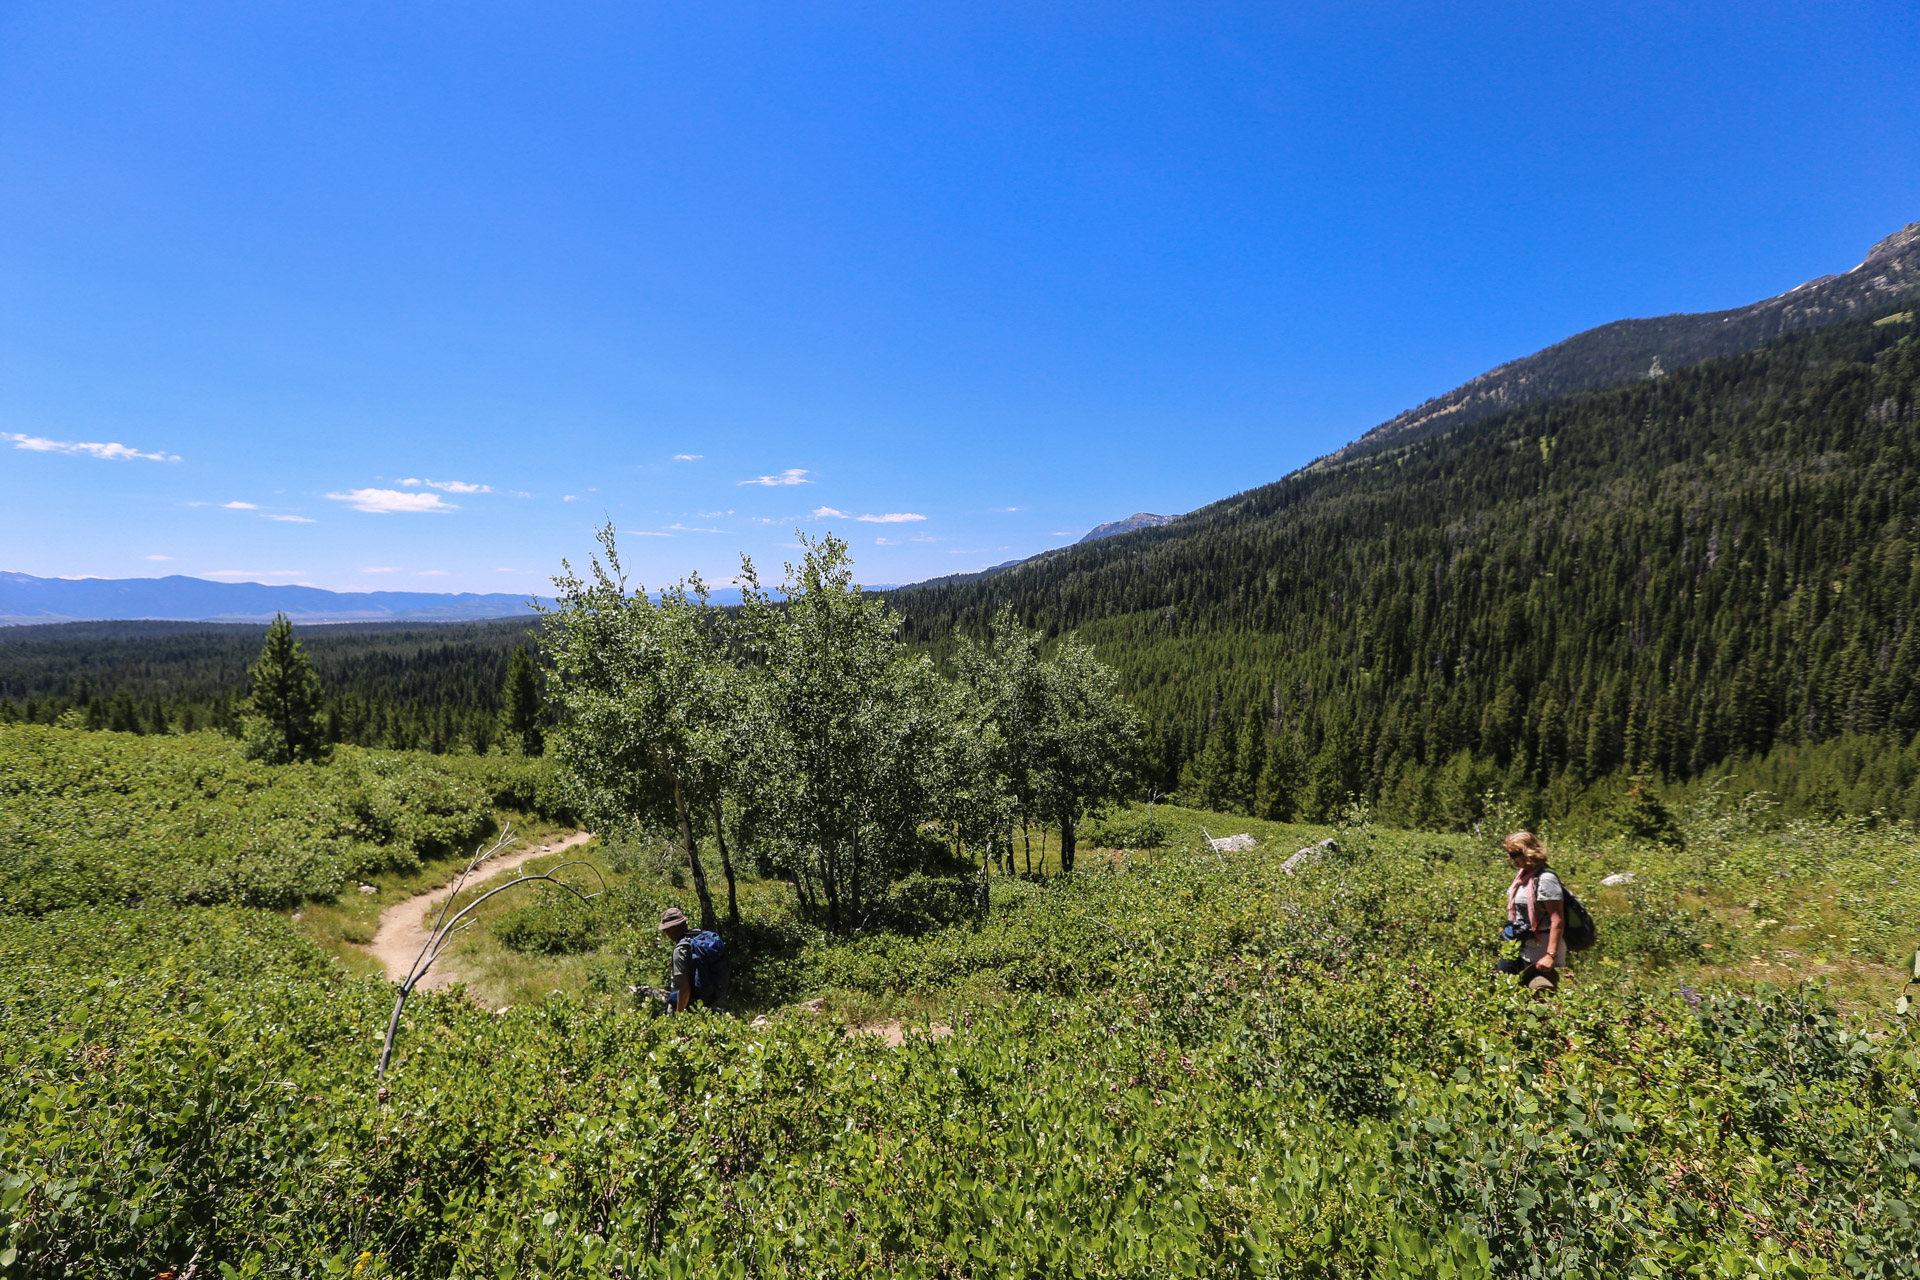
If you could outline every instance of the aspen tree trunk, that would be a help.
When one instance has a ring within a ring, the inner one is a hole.
[[[690,867],[701,912],[701,929],[711,931],[719,924],[691,828],[689,810],[683,795],[678,778],[674,777],[674,794],[684,846],[690,862]]]
[[[721,800],[716,799],[713,808],[716,838],[727,888],[729,908],[728,919],[731,925],[738,926],[740,922],[736,891],[736,878],[724,836],[723,809]]]
[[[822,885],[827,900],[829,921],[829,928],[836,933],[840,931],[841,917],[838,878],[829,866],[822,865]]]

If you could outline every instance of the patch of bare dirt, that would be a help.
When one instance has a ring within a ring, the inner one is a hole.
[[[955,1033],[952,1027],[939,1023],[924,1025],[893,1020],[887,1020],[868,1024],[843,1027],[843,1034],[850,1039],[869,1037],[879,1038],[888,1048],[900,1048],[906,1041],[910,1033],[916,1029],[931,1039],[942,1039]],[[824,999],[814,998],[792,1007],[816,1017],[824,1016],[826,1012]],[[765,1014],[755,1018],[750,1025],[754,1030],[763,1030],[772,1026],[772,1019]]]
[[[889,1048],[899,1048],[905,1043],[911,1030],[918,1029],[931,1039],[941,1039],[953,1034],[953,1027],[938,1023],[916,1028],[914,1024],[906,1024],[896,1021],[888,1021],[862,1026],[845,1028],[847,1038],[877,1037]]]
[[[401,982],[427,942],[434,913],[451,889],[450,885],[405,899],[382,911],[374,937],[364,948],[381,962],[389,981]],[[483,865],[468,888],[485,883],[534,859],[585,843],[592,834],[579,830],[559,840],[502,855]],[[416,986],[415,990],[444,990],[462,979],[445,954]]]

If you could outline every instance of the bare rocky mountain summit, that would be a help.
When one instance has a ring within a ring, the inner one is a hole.
[[[1178,517],[1139,512],[1120,520],[1098,525],[1080,539],[1083,544],[1144,528],[1159,527],[1170,523]]]
[[[1751,350],[1783,334],[1842,321],[1920,297],[1920,222],[1911,223],[1873,246],[1861,264],[1842,274],[1821,276],[1774,297],[1727,311],[1616,321],[1575,335],[1533,354],[1499,366],[1380,425],[1313,465],[1328,465],[1447,432],[1517,406],[1563,394],[1596,389],[1670,371],[1694,361]]]

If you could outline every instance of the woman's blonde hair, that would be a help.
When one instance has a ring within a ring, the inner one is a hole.
[[[1504,850],[1510,855],[1519,856],[1527,869],[1538,870],[1546,865],[1548,858],[1547,850],[1538,837],[1529,831],[1519,831],[1510,835],[1502,842]]]

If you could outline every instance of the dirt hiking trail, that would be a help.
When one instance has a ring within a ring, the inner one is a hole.
[[[451,888],[452,884],[408,898],[382,911],[373,940],[363,948],[381,962],[388,979],[397,982],[403,979],[428,939],[432,915]],[[591,832],[577,831],[564,838],[503,855],[483,864],[467,887],[471,888],[488,882],[536,858],[582,844],[591,839]],[[414,990],[443,990],[461,980],[449,954],[443,954]]]

